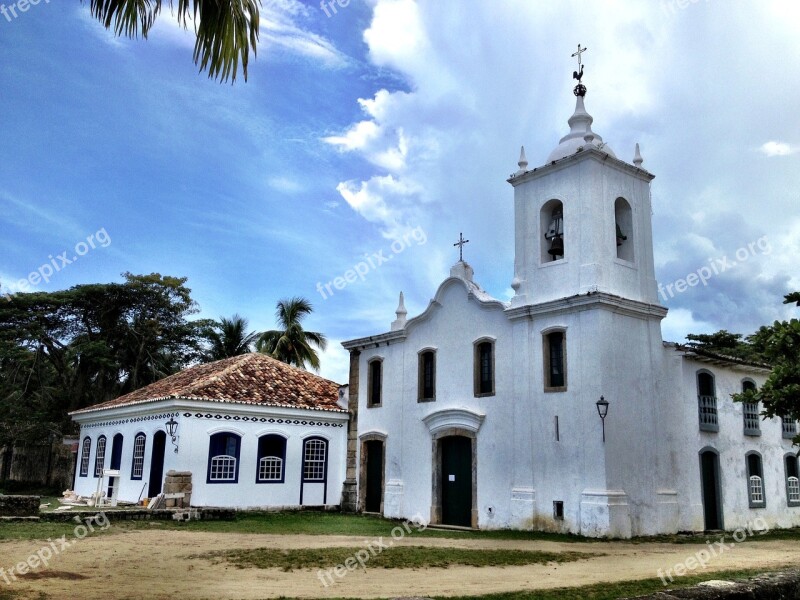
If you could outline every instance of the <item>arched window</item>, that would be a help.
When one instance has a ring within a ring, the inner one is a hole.
[[[258,459],[256,483],[283,483],[285,479],[285,470],[286,438],[280,435],[274,434],[260,436],[258,446]]]
[[[325,482],[327,477],[327,440],[319,437],[314,437],[304,440],[303,451],[303,482]]]
[[[617,258],[630,262],[634,262],[633,223],[632,211],[630,205],[625,199],[620,197],[615,200],[615,235]]]
[[[91,442],[91,438],[87,436],[83,439],[81,455],[80,472],[80,476],[84,477],[88,476],[89,466],[90,460]]]
[[[494,344],[492,340],[480,340],[474,343],[474,394],[476,397],[494,395],[495,391],[494,356]]]
[[[140,432],[135,435],[134,441],[131,472],[131,480],[141,480],[143,476],[143,470],[146,441],[146,436],[144,433]]]
[[[748,452],[746,456],[746,463],[748,482],[748,490],[749,504],[751,508],[760,508],[765,506],[765,500],[763,476],[762,461],[761,455],[756,452]]]
[[[552,262],[564,258],[565,251],[564,230],[564,215],[562,202],[558,200],[550,200],[543,205],[540,213],[541,235],[540,239],[541,257],[542,263]]]
[[[101,477],[104,467],[106,444],[106,436],[100,436],[97,441],[95,462],[94,473],[94,477],[97,478]]]
[[[708,371],[703,370],[697,373],[698,406],[699,410],[699,422],[701,431],[717,432],[719,430],[718,421],[717,401],[715,395],[715,383],[713,374]]]
[[[236,483],[238,479],[238,472],[241,437],[233,432],[221,432],[210,435],[207,483]]]
[[[759,407],[759,403],[743,403],[744,435],[753,436],[761,436],[760,428]],[[742,380],[742,392],[752,391],[756,391],[756,384],[751,380]]]
[[[787,454],[785,457],[786,479],[787,501],[789,506],[800,506],[800,473],[798,470],[798,457],[794,454]]]
[[[373,407],[382,406],[382,359],[376,358],[369,361],[368,366],[368,390],[367,407]]]
[[[559,330],[544,334],[543,339],[544,375],[544,392],[561,392],[566,391],[567,387],[566,358],[566,338],[565,331]]]
[[[426,350],[419,353],[418,364],[418,401],[431,401],[435,400],[435,382],[436,378],[435,357],[435,351],[431,350]]]

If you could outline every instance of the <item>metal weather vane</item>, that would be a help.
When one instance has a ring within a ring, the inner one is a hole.
[[[579,70],[573,72],[573,78],[579,82],[574,89],[574,94],[577,96],[585,96],[587,89],[582,83],[582,79],[584,71],[584,67],[582,63],[582,53],[589,49],[585,47],[581,47],[578,43],[578,50],[570,56],[577,57]]]

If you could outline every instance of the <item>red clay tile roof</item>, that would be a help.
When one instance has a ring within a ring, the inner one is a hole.
[[[173,398],[200,400],[317,410],[344,411],[337,403],[339,384],[258,353],[250,353],[244,355],[195,366],[189,368],[118,398],[70,413],[76,414]]]

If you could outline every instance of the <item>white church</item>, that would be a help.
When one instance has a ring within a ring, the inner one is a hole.
[[[791,442],[798,424],[787,419],[761,419],[758,406],[733,403],[730,394],[763,384],[770,371],[764,367],[663,342],[660,325],[668,310],[659,304],[653,257],[650,184],[653,179],[636,146],[631,163],[621,160],[592,128],[593,119],[585,110],[581,69],[569,131],[537,168],[530,169],[523,149],[516,172],[507,180],[514,189],[515,229],[514,297],[508,303],[493,298],[478,286],[471,266],[459,259],[423,314],[408,319],[402,298],[389,331],[343,343],[350,353],[349,396],[335,383],[256,354],[196,366],[120,398],[72,413],[81,428],[75,487],[80,495],[114,492],[103,476],[110,469],[119,499],[134,501],[163,492],[165,473],[172,469],[191,479],[191,505],[245,508],[323,506],[403,518],[429,517],[431,523],[454,527],[530,529],[616,537],[748,527],[800,526],[800,488],[797,453]]]
[[[577,103],[566,134],[536,168],[530,169],[523,148],[517,170],[508,180],[514,190],[515,238],[514,295],[510,302],[498,301],[481,289],[468,263],[458,260],[423,313],[409,320],[402,299],[389,332],[344,342],[351,355],[349,390],[351,429],[343,505],[402,519],[427,514],[432,523],[478,528],[517,528],[620,537],[753,526],[788,527],[800,525],[800,492],[797,451],[791,444],[798,424],[788,420],[759,418],[759,407],[734,403],[730,394],[763,384],[770,371],[762,365],[702,353],[662,341],[661,322],[668,310],[659,304],[653,254],[650,184],[655,176],[645,169],[637,144],[631,162],[620,159],[592,128],[593,119],[585,110],[581,68],[575,92]]]

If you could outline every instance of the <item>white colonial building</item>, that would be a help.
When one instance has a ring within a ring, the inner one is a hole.
[[[344,480],[348,415],[344,403],[339,403],[340,385],[258,353],[254,353],[192,367],[114,400],[74,412],[71,417],[81,426],[74,490],[84,497],[95,492],[104,469],[120,471],[118,499],[134,502],[161,493],[166,473],[171,470],[192,474],[191,505],[246,508],[339,505]],[[101,491],[108,492],[105,479]]]
[[[584,108],[585,87],[578,83],[576,110],[569,120],[570,130],[538,168],[529,169],[523,149],[517,170],[508,181],[514,189],[515,229],[514,297],[507,303],[492,298],[475,282],[472,268],[460,259],[423,313],[407,320],[402,298],[389,332],[343,343],[351,354],[350,381],[351,433],[343,505],[392,517],[430,516],[432,523],[488,528],[524,528],[621,537],[706,529],[733,529],[751,523],[784,527],[800,525],[800,491],[796,452],[791,443],[796,423],[759,419],[757,407],[733,403],[730,396],[748,386],[762,386],[769,369],[664,343],[660,325],[668,310],[659,303],[654,269],[650,185],[654,175],[644,168],[637,144],[631,162],[620,159],[592,128],[592,118]]]

